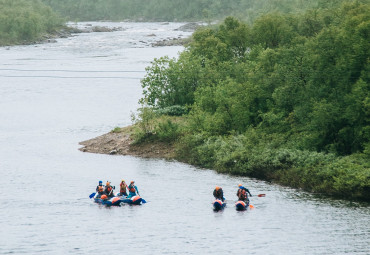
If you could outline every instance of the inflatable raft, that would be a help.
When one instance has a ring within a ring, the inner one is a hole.
[[[124,197],[121,198],[122,202],[124,203],[136,205],[140,205],[141,203],[145,203],[145,200],[143,199],[138,195],[136,196],[134,196],[130,198]]]
[[[108,206],[120,206],[123,201],[121,197],[114,197],[107,199],[103,199],[99,197],[95,197],[94,200],[94,202]]]
[[[241,201],[237,201],[235,204],[237,212],[238,211],[243,211],[247,209],[249,205],[249,203],[247,202]]]
[[[132,205],[139,205],[143,203],[146,203],[146,201],[138,195],[137,196],[129,197],[131,198],[124,196],[116,196],[109,198],[107,198],[105,194],[100,197],[95,194],[94,196],[89,195],[94,198],[94,202],[108,206],[120,206],[122,202],[123,203],[124,203]]]
[[[221,201],[220,199],[216,199],[213,203],[213,207],[215,211],[218,211],[224,209],[224,208],[226,205],[226,203]]]

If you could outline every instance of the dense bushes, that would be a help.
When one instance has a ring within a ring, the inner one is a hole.
[[[259,17],[251,26],[229,17],[218,27],[199,30],[193,35],[191,43],[177,59],[160,58],[154,61],[142,83],[145,92],[141,102],[149,107],[164,108],[179,105],[190,109],[176,137],[177,145],[177,156],[180,160],[230,173],[276,180],[283,183],[313,191],[343,196],[368,199],[370,171],[369,164],[370,152],[370,54],[370,4],[356,2],[343,4],[341,8],[311,10],[302,15],[285,15],[273,13]]]
[[[182,131],[181,125],[183,120],[171,114],[167,114],[159,111],[156,111],[150,108],[140,108],[137,115],[132,114],[132,120],[135,124],[135,128],[133,136],[135,143],[139,143],[155,141],[166,142],[174,142],[181,135]],[[171,112],[171,110],[168,111]]]
[[[45,5],[38,0],[0,0],[0,45],[7,45],[28,42],[39,39],[42,34],[53,32],[64,23],[51,9],[51,8]]]

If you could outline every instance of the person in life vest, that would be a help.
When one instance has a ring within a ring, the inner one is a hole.
[[[252,197],[252,196],[249,190],[241,185],[242,184],[237,185],[239,186],[237,193],[238,199],[240,201],[249,202],[249,199],[247,193]]]
[[[104,194],[104,187],[101,180],[100,182],[99,180],[99,184],[96,188],[97,198],[102,197],[100,196]]]
[[[213,190],[213,195],[216,199],[220,199],[223,203],[225,199],[223,196],[223,191],[221,187],[217,186],[216,187],[214,191]]]
[[[129,194],[128,198],[130,198],[137,195],[136,194],[136,192],[139,196],[140,195],[138,189],[137,190],[137,186],[134,185],[134,181],[131,181],[130,185],[128,186]]]
[[[111,183],[107,181],[104,192],[105,194],[109,198],[114,196],[113,191],[114,187],[109,184]]]
[[[96,188],[96,192],[98,192],[99,188],[99,187],[103,187],[102,181],[99,181],[99,183],[97,187]]]
[[[127,191],[127,183],[126,185],[125,180],[122,180],[120,184],[120,194],[121,196],[125,195],[123,196],[128,196]]]

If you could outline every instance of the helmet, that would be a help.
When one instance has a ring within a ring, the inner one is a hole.
[[[239,184],[238,187],[241,187],[242,185],[243,184]]]
[[[111,183],[107,181],[106,184],[106,186],[109,186],[110,184]]]
[[[122,178],[121,182],[125,182],[124,178],[123,180]]]
[[[102,184],[102,181],[99,181],[99,184]]]
[[[135,183],[133,182],[135,181],[131,181],[131,184]]]
[[[221,188],[218,186],[216,186],[215,189],[218,190]]]

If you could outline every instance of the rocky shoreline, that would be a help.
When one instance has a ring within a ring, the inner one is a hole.
[[[80,142],[79,144],[84,146],[78,149],[83,152],[97,153],[99,154],[122,155],[127,155],[140,157],[147,158],[153,158],[174,159],[175,150],[173,144],[171,144],[160,142],[155,142],[139,144],[135,144],[132,136],[133,126],[129,126],[121,129],[117,132],[113,131],[95,138]]]
[[[115,27],[111,28],[106,26],[94,26],[91,24],[87,24],[82,28],[78,28],[72,25],[63,26],[63,27],[55,31],[50,33],[44,34],[38,39],[33,41],[27,41],[19,42],[13,45],[29,45],[48,43],[56,43],[58,38],[66,38],[74,36],[77,34],[84,33],[103,32],[107,32],[124,31],[124,28],[120,27]],[[187,44],[190,40],[190,38],[182,38],[173,38],[161,40],[155,42],[149,45],[153,47],[174,46],[183,46]],[[203,25],[193,22],[184,25],[174,30],[177,31],[192,32]],[[147,36],[151,37],[156,35],[152,34]],[[1,45],[8,47],[12,45]],[[167,23],[163,23],[164,25]]]

